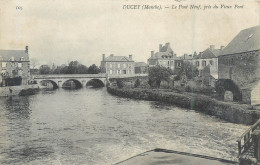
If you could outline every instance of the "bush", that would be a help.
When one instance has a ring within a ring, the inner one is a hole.
[[[21,85],[22,81],[22,78],[20,77],[15,77],[13,78],[6,78],[5,81],[6,86],[17,86]]]
[[[140,79],[136,79],[134,86],[136,88],[140,86]]]
[[[123,88],[124,85],[122,79],[116,79],[116,83],[118,87],[119,88]]]
[[[153,86],[153,83],[151,79],[149,79],[148,81],[148,85],[149,83],[150,87],[153,87],[152,84]]]

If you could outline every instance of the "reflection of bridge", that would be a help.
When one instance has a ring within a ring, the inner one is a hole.
[[[101,83],[104,85],[106,85],[107,81],[107,75],[105,74],[55,74],[57,75],[52,74],[54,75],[34,75],[34,79],[38,84],[42,81],[47,81],[52,83],[53,87],[53,88],[57,88],[62,87],[64,83],[68,81],[72,81],[79,87],[83,87],[87,85],[87,83],[91,80],[98,82],[96,83]]]

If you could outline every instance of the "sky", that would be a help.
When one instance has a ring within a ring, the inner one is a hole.
[[[123,56],[133,55],[133,59],[137,62],[146,62],[150,55],[150,50],[158,51],[159,45],[169,42],[174,52],[179,56],[185,53],[190,54],[195,51],[200,52],[212,45],[218,48],[222,45],[226,46],[237,34],[240,30],[259,25],[260,3],[254,0],[185,0],[181,2],[174,0],[70,0],[0,0],[0,49],[24,49],[28,44],[30,58],[37,60],[39,64],[50,64],[54,63],[57,65],[66,64],[70,61],[77,60],[81,63],[88,66],[92,64],[100,65],[102,54],[110,55],[111,54]],[[234,6],[236,4],[243,5],[243,9],[193,10],[185,9],[180,10],[171,9],[171,5],[193,5],[220,5],[222,4]],[[123,9],[123,5],[156,5],[169,6],[169,9],[163,8],[163,10],[127,10]],[[17,10],[16,6],[21,6],[23,10]]]

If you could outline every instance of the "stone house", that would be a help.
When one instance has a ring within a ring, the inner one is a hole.
[[[25,50],[0,50],[0,65],[1,79],[0,79],[3,86],[8,85],[5,81],[6,78],[10,78],[21,77],[22,79],[22,85],[27,85],[30,78],[30,63],[28,50],[28,46],[26,46]]]
[[[101,67],[101,73],[105,73],[109,75],[134,75],[135,73],[135,63],[132,58],[132,55],[129,55],[129,57],[123,56],[114,56],[113,54],[109,55],[111,56],[105,57],[105,54],[103,54],[100,69]]]
[[[148,59],[147,64],[148,62],[148,67],[152,67],[158,65],[171,69],[175,72],[177,73],[181,68],[183,64],[183,60],[180,58],[178,58],[171,48],[170,45],[170,43],[167,43],[163,46],[161,43],[159,46],[159,51],[155,53],[153,52],[155,51],[151,51],[151,57]]]
[[[218,69],[218,58],[217,58],[220,54],[221,50],[224,48],[222,45],[220,49],[215,49],[215,46],[213,45],[211,45],[210,48],[208,48],[202,52],[201,52],[196,56],[192,59],[192,62],[195,67],[198,68],[200,74],[201,76],[201,72],[206,66],[210,65],[211,69],[211,73],[213,77],[217,79],[218,75],[217,73]]]
[[[135,74],[146,74],[148,71],[148,67],[146,63],[142,62],[135,62]]]
[[[218,57],[219,69],[218,74],[219,79],[229,79],[233,81],[235,85],[237,85],[240,90],[239,92],[242,94],[242,102],[252,104],[253,101],[255,105],[260,103],[259,97],[252,96],[259,91],[260,69],[260,65],[259,67],[260,62],[259,58],[260,50],[260,26],[256,26],[240,31],[230,43],[223,49],[222,54]]]

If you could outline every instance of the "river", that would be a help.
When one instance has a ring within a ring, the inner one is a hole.
[[[55,165],[92,164],[112,164],[146,151],[157,148],[162,148],[211,156],[232,160],[235,160],[237,155],[237,145],[236,140],[248,127],[244,125],[229,123],[211,116],[194,111],[160,103],[151,101],[142,101],[116,97],[107,93],[106,88],[92,89],[94,88],[85,88],[77,90],[69,90],[59,89],[52,91],[42,91],[36,95],[23,97],[18,96],[10,98],[4,97],[0,98],[0,164],[9,164],[18,165],[27,164],[32,165],[51,164]]]

